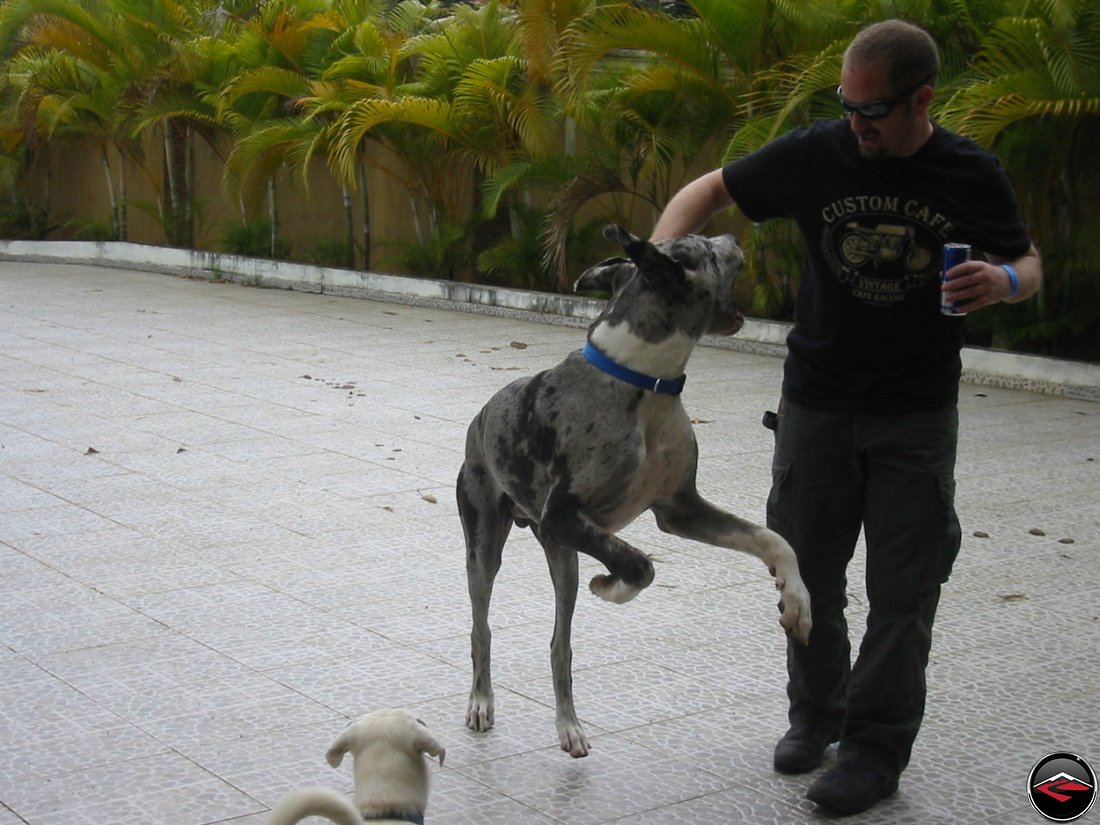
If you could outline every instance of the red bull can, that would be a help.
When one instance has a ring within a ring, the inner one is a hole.
[[[941,272],[941,287],[948,279],[946,273],[950,269],[958,264],[971,260],[971,245],[963,243],[946,243],[943,250],[943,264]],[[968,314],[956,307],[954,303],[948,301],[946,294],[941,291],[941,305],[940,310],[942,314],[954,316],[962,316]]]

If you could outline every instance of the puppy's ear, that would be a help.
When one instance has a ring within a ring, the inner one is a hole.
[[[354,726],[349,725],[333,743],[326,753],[326,761],[334,768],[338,767],[341,763],[345,754],[351,750],[352,744],[351,739]]]
[[[421,720],[416,720],[414,738],[414,746],[420,753],[426,753],[432,757],[438,757],[441,767],[443,765],[445,757],[445,748],[435,737],[428,727]]]
[[[618,243],[622,246],[644,280],[652,288],[660,290],[682,286],[686,281],[686,275],[682,264],[660,251],[650,242],[639,238],[618,225],[608,225],[603,233],[607,239]]]

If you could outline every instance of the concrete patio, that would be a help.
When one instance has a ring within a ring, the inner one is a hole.
[[[548,656],[553,620],[552,591],[541,550],[527,531],[512,532],[492,609],[498,725],[485,735],[463,727],[469,681],[469,616],[462,535],[452,494],[467,424],[487,398],[508,381],[551,365],[584,342],[582,327],[407,303],[258,288],[85,264],[0,261],[0,825],[258,825],[286,791],[317,782],[350,792],[350,768],[330,769],[322,755],[349,719],[381,706],[411,707],[447,745],[446,764],[435,767],[427,821],[435,825],[827,823],[802,796],[812,777],[781,777],[770,770],[771,747],[785,729],[784,648],[769,575],[755,559],[661,535],[646,515],[623,533],[658,559],[656,583],[632,603],[616,607],[583,593],[574,623],[575,692],[594,752],[575,761],[557,749]],[[1100,768],[1100,406],[1085,399],[965,383],[962,388],[958,505],[964,528],[963,550],[945,590],[933,649],[928,717],[898,794],[851,824],[1043,823],[1027,798],[1028,772],[1047,753],[1071,750]],[[777,397],[782,361],[774,355],[703,346],[693,356],[684,398],[701,446],[700,487],[709,498],[755,521],[764,520],[772,437],[758,422]],[[851,627],[861,629],[863,600],[858,560],[851,575]],[[584,559],[585,581],[598,566]]]

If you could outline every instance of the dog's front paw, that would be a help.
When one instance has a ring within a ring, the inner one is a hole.
[[[779,622],[787,633],[802,644],[808,644],[812,623],[809,594],[800,578],[792,581],[777,576],[776,585],[781,594],[778,606],[781,614]]]
[[[591,592],[603,599],[614,603],[621,604],[629,601],[639,594],[642,588],[627,584],[615,576],[601,574],[595,576],[591,579],[589,587]]]
[[[471,692],[466,715],[466,725],[469,729],[480,732],[487,731],[493,727],[494,721],[494,698],[491,692],[487,694]]]
[[[588,755],[590,746],[586,736],[577,720],[572,721],[558,720],[557,725],[561,748],[575,758],[581,758]]]

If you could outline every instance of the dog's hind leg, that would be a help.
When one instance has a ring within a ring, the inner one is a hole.
[[[556,707],[556,723],[561,749],[578,758],[588,755],[590,745],[576,714],[572,689],[572,668],[571,627],[578,589],[578,559],[575,552],[547,543],[543,544],[555,592],[555,626],[550,648],[552,673]]]
[[[495,488],[483,467],[470,465],[467,461],[460,471],[456,488],[458,507],[464,531],[467,552],[466,561],[468,588],[472,611],[471,650],[473,677],[466,717],[466,726],[475,731],[486,731],[494,725],[494,695],[491,677],[491,633],[488,617],[494,581],[500,567],[503,547],[512,526],[511,502]]]
[[[780,623],[786,632],[802,643],[807,643],[811,627],[810,598],[800,574],[795,554],[789,543],[776,532],[733,515],[708,502],[692,487],[680,492],[672,501],[655,504],[652,509],[661,530],[686,538],[717,546],[726,547],[749,553],[762,560],[775,578],[776,587],[780,592]]]

